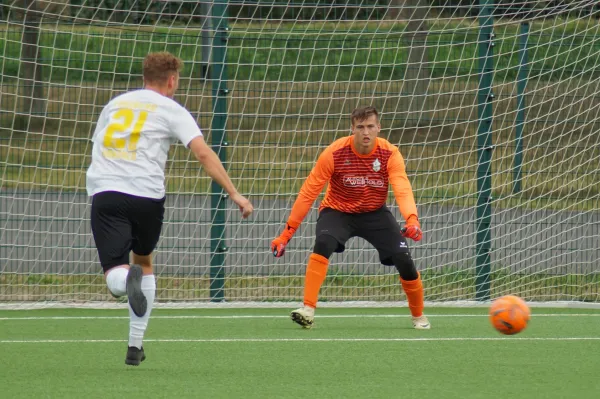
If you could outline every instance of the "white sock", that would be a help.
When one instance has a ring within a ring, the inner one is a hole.
[[[155,296],[156,286],[155,275],[143,275],[141,283],[141,289],[147,300],[147,310],[143,317],[137,317],[129,305],[130,323],[129,346],[134,346],[141,350],[144,335],[152,309]]]
[[[108,288],[112,294],[118,297],[126,295],[126,281],[129,270],[126,268],[121,267],[117,267],[109,270],[106,276],[106,283]]]

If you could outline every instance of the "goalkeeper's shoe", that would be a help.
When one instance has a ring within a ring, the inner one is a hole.
[[[314,314],[315,310],[311,307],[305,306],[291,312],[291,318],[294,322],[298,324],[304,328],[309,329],[313,326],[314,320]]]
[[[143,275],[141,266],[133,264],[130,268],[127,276],[126,285],[126,291],[130,307],[137,317],[143,317],[147,310],[147,300],[141,288],[141,283]]]
[[[423,315],[419,317],[412,317],[412,321],[414,329],[422,329],[420,330],[430,329],[430,324],[427,317]]]
[[[141,365],[139,364],[146,359],[146,358],[143,347],[140,349],[134,346],[129,346],[127,352],[126,358],[125,360],[125,364],[135,366]]]

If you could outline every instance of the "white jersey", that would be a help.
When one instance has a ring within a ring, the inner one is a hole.
[[[106,191],[115,191],[142,197],[161,199],[165,196],[164,171],[170,145],[179,139],[186,147],[193,138],[203,136],[194,119],[186,109],[171,99],[151,90],[136,90],[121,95],[111,100],[101,112],[93,137],[92,161],[87,173],[86,187],[89,196]]]

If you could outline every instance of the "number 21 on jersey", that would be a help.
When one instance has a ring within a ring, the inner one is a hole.
[[[106,158],[115,159],[123,159],[133,161],[136,159],[136,151],[141,132],[149,113],[145,111],[136,111],[124,108],[117,111],[111,118],[111,123],[107,126],[104,137],[102,153]]]

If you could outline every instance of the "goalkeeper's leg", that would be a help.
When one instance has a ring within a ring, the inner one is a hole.
[[[401,285],[407,297],[409,307],[412,317],[412,321],[414,329],[430,329],[430,324],[426,316],[423,315],[424,305],[424,295],[422,283],[420,276],[415,266],[411,256],[409,252],[404,252],[392,255],[392,260],[400,275],[400,279]]]
[[[417,329],[429,329],[430,325],[427,317],[423,315],[424,303],[424,296],[422,283],[408,248],[406,238],[402,236],[400,226],[388,208],[384,206],[377,211],[364,215],[361,219],[361,228],[358,234],[376,247],[378,251],[382,264],[396,267],[400,275],[400,282],[407,297],[409,307],[412,317],[413,327]]]
[[[304,306],[291,312],[291,317],[293,321],[305,328],[312,328],[314,321],[314,315],[317,304],[319,292],[327,273],[329,258],[339,246],[338,241],[333,237],[329,235],[318,235],[315,241],[314,252],[310,255],[305,277],[304,296]]]

